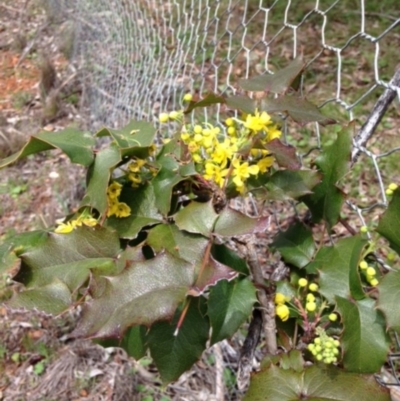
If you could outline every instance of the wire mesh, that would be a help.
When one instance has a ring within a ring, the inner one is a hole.
[[[384,188],[391,182],[400,182],[397,166],[400,144],[396,127],[399,115],[398,108],[391,106],[375,109],[374,105],[384,97],[400,99],[400,75],[398,53],[400,45],[400,9],[397,0],[212,0],[47,0],[53,11],[73,22],[75,34],[73,60],[79,66],[84,92],[84,104],[88,111],[89,125],[96,129],[103,125],[114,127],[121,126],[133,118],[155,121],[159,112],[181,108],[181,98],[188,92],[203,95],[209,90],[224,94],[238,93],[237,79],[267,73],[274,73],[300,54],[308,64],[301,80],[300,92],[310,101],[317,104],[323,113],[342,122],[355,119],[358,132],[354,139],[352,174],[343,183],[348,194],[345,210],[356,230],[361,226],[370,226],[377,222],[378,212],[386,209],[388,202]],[[298,128],[284,127],[286,139],[296,145],[302,159],[315,157],[314,149],[319,149],[322,143],[329,143],[333,130],[322,128],[317,124]],[[218,113],[203,118],[219,120]]]

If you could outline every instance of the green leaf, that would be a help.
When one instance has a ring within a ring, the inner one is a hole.
[[[389,241],[391,247],[400,255],[400,188],[393,192],[393,197],[386,211],[380,220],[376,231]]]
[[[135,260],[131,262],[127,259],[125,268],[119,275],[112,277],[94,277],[92,285],[96,291],[93,295],[93,299],[84,304],[83,317],[73,334],[78,337],[82,336],[98,338],[105,337],[121,337],[128,327],[136,325],[151,326],[154,322],[172,318],[178,305],[185,299],[187,292],[194,280],[193,268],[191,264],[166,252],[161,252],[153,259],[141,261]],[[100,285],[101,291],[97,291]]]
[[[341,190],[337,188],[336,184],[348,171],[352,143],[351,130],[353,126],[351,125],[340,132],[335,142],[330,146],[324,148],[320,156],[317,158],[315,163],[323,174],[323,178],[320,184],[314,187],[313,194],[303,197],[302,200],[309,208],[312,213],[313,221],[318,223],[322,218],[328,223],[328,227],[332,228],[338,221],[342,204],[344,199],[344,195]]]
[[[255,301],[257,303],[256,290],[251,281],[246,279],[229,282],[225,280],[220,282],[211,289],[208,302],[208,315],[210,319],[212,330],[211,344],[218,342],[231,337],[248,318],[251,314]]]
[[[24,308],[32,310],[37,309],[46,313],[53,314],[58,314],[68,309],[72,303],[72,297],[69,289],[63,282],[56,280],[51,283],[40,288],[35,288],[20,292],[18,294],[14,294],[13,298],[7,303],[11,308]]]
[[[378,307],[385,315],[388,328],[391,328],[399,332],[400,332],[400,310],[398,307],[400,296],[400,271],[391,271],[383,277],[378,287],[379,290]]]
[[[271,245],[279,251],[286,263],[292,264],[294,266],[301,268],[310,263],[315,251],[315,246],[311,230],[301,223],[296,223],[290,227],[287,231],[279,233]]]
[[[151,123],[143,121],[138,121],[132,120],[125,127],[118,129],[105,128],[98,132],[96,136],[104,136],[108,135],[113,138],[118,148],[120,148],[122,157],[129,156],[135,156],[144,159],[149,155],[149,148],[152,144],[154,140],[156,129]]]
[[[81,202],[80,207],[89,206],[98,210],[100,214],[104,215],[108,207],[107,200],[107,189],[111,176],[111,171],[121,160],[121,156],[119,150],[114,146],[112,146],[99,151],[96,155],[94,163],[89,173],[88,183],[86,193]]]
[[[191,234],[184,231],[180,231],[174,224],[168,225],[159,225],[150,230],[147,239],[147,244],[153,248],[155,252],[159,252],[165,249],[173,255],[183,259],[191,264],[194,273],[193,284],[187,294],[197,296],[203,293],[209,286],[213,286],[220,280],[226,279],[230,280],[237,276],[237,272],[226,265],[215,260],[209,252],[211,245],[209,240],[201,235]]]
[[[201,266],[209,241],[208,239],[200,235],[188,233],[184,231],[180,231],[174,224],[161,224],[149,230],[147,240],[147,244],[153,248],[155,252],[159,252],[165,249],[166,250],[173,255],[186,261]]]
[[[148,335],[148,342],[152,357],[160,373],[162,379],[164,383],[168,383],[179,378],[179,376],[191,367],[201,356],[206,346],[210,326],[206,314],[206,304],[204,298],[190,298],[190,305],[182,325],[177,334],[175,333],[177,321],[180,315],[179,310],[172,323],[164,322],[157,323],[152,326]]]
[[[156,206],[161,213],[165,216],[167,216],[171,208],[171,201],[173,189],[177,184],[185,179],[185,178],[180,175],[179,165],[173,156],[169,155],[165,155],[167,156],[159,157],[157,161],[162,165],[156,176],[152,181],[152,183],[154,190]]]
[[[252,186],[251,192],[261,199],[282,200],[296,199],[302,196],[312,193],[312,189],[320,182],[322,176],[319,172],[311,170],[300,170],[296,171],[284,170],[279,170],[270,177],[260,175],[255,179],[247,182]]]
[[[285,92],[292,86],[297,77],[301,74],[304,69],[305,64],[302,59],[302,57],[297,57],[286,67],[278,71],[272,75],[264,75],[253,77],[249,79],[239,79],[239,86],[245,90],[252,91],[259,91],[272,92],[277,94]]]
[[[239,110],[247,114],[252,114],[255,112],[256,106],[256,102],[252,99],[246,96],[242,95],[235,95],[237,96],[233,96],[226,99],[226,103],[228,107],[233,108],[231,109]]]
[[[361,375],[354,373],[345,372],[336,367],[324,368],[317,366],[307,367],[301,372],[290,369],[280,369],[272,364],[253,375],[248,392],[247,392],[242,401],[294,401],[298,400],[319,401],[390,401],[390,397],[389,390],[384,388],[379,385],[373,375]]]
[[[249,275],[249,269],[245,260],[239,257],[237,253],[230,249],[224,244],[213,244],[211,252],[215,259],[220,262],[232,268],[236,271],[245,275]]]
[[[222,280],[231,280],[237,277],[238,273],[232,269],[228,266],[215,260],[207,251],[203,257],[203,261],[201,261],[201,266],[197,262],[196,270],[197,276],[196,281],[187,294],[197,296],[201,295],[210,287],[214,286]]]
[[[284,113],[292,118],[296,122],[303,124],[311,122],[317,122],[322,125],[335,124],[336,122],[334,119],[324,116],[315,105],[311,103],[304,98],[295,96],[282,96],[276,99],[263,98],[262,102],[262,111],[266,111],[271,114],[274,113]]]
[[[229,237],[254,233],[261,232],[265,231],[269,224],[269,218],[266,217],[254,218],[249,217],[234,209],[227,207],[220,214],[215,224],[214,231],[215,234],[221,236],[229,236]]]
[[[160,214],[155,206],[155,201],[156,199],[153,186],[149,184],[136,189],[129,187],[124,187],[119,198],[120,202],[124,202],[131,208],[131,215],[125,218],[111,217],[107,219],[107,226],[114,228],[122,238],[135,238],[142,229],[144,227],[160,223],[162,220],[162,215]]]
[[[31,136],[27,144],[18,152],[4,159],[0,163],[0,169],[32,154],[41,152],[46,150],[59,149],[65,153],[70,158],[73,163],[80,164],[84,166],[89,166],[92,162],[94,157],[92,148],[95,143],[94,138],[89,133],[79,131],[71,128],[67,128],[58,132],[42,132],[36,135]]]
[[[213,229],[215,222],[218,217],[217,213],[215,211],[211,201],[203,203],[192,201],[191,203],[178,212],[175,216],[175,222],[180,230],[184,230],[188,232],[205,235],[205,237],[209,237]]]
[[[296,149],[290,145],[284,144],[278,139],[274,139],[267,143],[264,147],[271,152],[274,156],[279,166],[291,170],[298,170],[301,168],[301,164],[297,157],[296,153]]]
[[[39,245],[47,240],[47,231],[40,231],[35,231],[18,234],[8,239],[2,244],[0,246],[0,274],[7,274],[13,277],[18,273],[20,266],[20,258],[17,256]]]
[[[193,109],[198,108],[203,108],[216,104],[221,104],[225,103],[225,98],[214,93],[209,93],[202,99],[198,101],[191,101],[188,106],[186,110],[185,109],[184,114],[186,114],[190,113]]]
[[[345,368],[350,371],[362,373],[373,373],[378,372],[386,361],[389,350],[390,341],[385,329],[385,321],[380,311],[376,309],[376,305],[374,300],[367,298],[357,301],[350,300],[337,296],[336,299],[338,310],[341,315],[344,328],[341,340],[344,352],[343,363]]]
[[[82,226],[77,228],[69,234],[46,233],[46,240],[40,240],[37,244],[20,255],[22,263],[19,271],[14,280],[22,283],[29,289],[17,293],[11,304],[30,309],[34,308],[41,309],[44,304],[46,312],[58,313],[64,310],[67,305],[65,301],[71,303],[75,301],[80,287],[88,280],[91,270],[101,269],[110,270],[115,263],[114,259],[120,251],[119,239],[116,233],[100,227],[90,228]],[[53,308],[49,304],[49,296],[56,296]],[[68,298],[65,294],[68,289]],[[60,293],[56,294],[57,289]]]
[[[358,267],[363,249],[367,242],[359,236],[354,237],[344,238],[338,241],[334,246],[328,247],[324,246],[318,252],[313,262],[306,266],[307,273],[314,273],[318,271],[320,276],[320,293],[332,303],[336,295],[346,298],[352,297],[356,299],[361,299],[365,297],[358,271]]]

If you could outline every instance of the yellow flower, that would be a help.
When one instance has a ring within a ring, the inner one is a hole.
[[[240,159],[235,159],[231,162],[234,168],[232,173],[233,179],[233,181],[239,190],[240,190],[240,188],[244,186],[244,181],[252,175],[256,175],[259,173],[260,169],[258,165],[251,165],[250,167],[248,162],[240,163]]]
[[[222,188],[224,184],[225,178],[228,172],[228,169],[221,170],[223,169],[221,167],[210,162],[207,162],[205,166],[205,172],[204,177],[206,180],[213,181]]]
[[[267,138],[267,142],[269,142],[273,140],[274,139],[280,138],[281,134],[281,132],[277,127],[276,125],[273,126],[268,128]]]
[[[236,151],[237,153],[237,145],[233,144],[229,138],[226,138],[223,143],[218,143],[215,147],[214,152],[211,153],[211,157],[214,163],[221,165],[223,167],[225,167],[229,158],[230,160]]]
[[[169,121],[169,117],[167,113],[161,113],[159,116],[159,122],[161,123],[165,123]]]
[[[124,202],[120,202],[116,204],[115,211],[115,215],[120,218],[127,217],[131,214],[131,210],[129,206],[125,203]]]
[[[244,123],[244,126],[250,130],[254,132],[258,132],[263,130],[267,130],[268,125],[270,125],[271,121],[271,117],[265,111],[260,114],[257,109],[254,114],[255,115],[248,114]]]
[[[116,214],[118,202],[117,199],[110,199],[109,198],[108,203],[107,217],[109,217],[115,214]]]
[[[192,101],[193,97],[192,94],[188,93],[184,95],[183,100],[184,102],[188,102]]]
[[[107,190],[107,195],[109,199],[117,199],[121,192],[122,186],[122,185],[117,182],[113,181],[109,186]]]
[[[199,149],[199,145],[195,143],[197,142],[192,141],[188,143],[188,149],[190,153],[194,153],[198,151]]]
[[[138,175],[133,173],[129,174],[128,175],[128,179],[132,182],[132,186],[135,187],[136,187],[142,182],[142,178]]]
[[[181,135],[181,139],[182,139],[184,143],[187,143],[188,142],[190,138],[190,134],[186,132],[182,132]]]
[[[68,223],[63,223],[59,224],[57,228],[53,231],[56,233],[60,233],[64,234],[69,233],[73,231],[74,227],[71,223],[72,222],[66,222]]]
[[[308,283],[308,280],[304,278],[300,278],[298,281],[299,288],[300,287],[306,287]]]
[[[96,226],[97,222],[97,220],[92,217],[90,217],[82,219],[82,222],[85,226],[92,227]]]
[[[264,173],[273,165],[274,159],[272,156],[268,156],[257,161],[257,166],[259,167],[259,171],[262,173]]]
[[[289,309],[286,305],[282,304],[278,304],[275,309],[275,312],[278,317],[283,321],[284,321],[288,320],[290,313]]]
[[[193,128],[193,132],[196,134],[201,134],[203,133],[203,129],[201,125],[195,125]]]
[[[276,293],[275,295],[275,299],[274,300],[275,304],[279,305],[280,304],[284,304],[286,301],[286,296],[284,294],[280,293]]]
[[[142,167],[146,164],[146,160],[140,159],[135,159],[128,165],[128,169],[132,172],[135,173],[140,171],[141,167]]]
[[[233,119],[232,118],[228,118],[225,120],[225,124],[229,127],[233,127],[235,123]]]

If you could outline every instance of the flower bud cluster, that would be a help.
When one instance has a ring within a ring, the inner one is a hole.
[[[368,283],[373,287],[378,285],[379,283],[378,279],[376,277],[376,271],[374,267],[368,265],[368,263],[364,260],[363,260],[359,263],[359,267],[361,271],[364,275]]]
[[[312,343],[308,344],[307,348],[317,360],[327,364],[336,363],[338,359],[339,352],[340,342],[336,339],[327,335],[324,329],[318,327],[316,330],[318,335]]]

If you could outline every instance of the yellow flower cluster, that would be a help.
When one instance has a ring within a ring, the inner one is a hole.
[[[114,215],[119,218],[127,217],[131,214],[131,210],[129,206],[125,203],[118,200],[122,189],[122,185],[114,180],[109,186],[107,190],[108,209],[107,214],[107,218]]]
[[[76,219],[63,223],[58,224],[58,225],[54,231],[57,233],[66,234],[72,232],[76,227],[80,227],[83,225],[90,227],[94,227],[98,222],[97,219],[93,218],[87,210],[85,209],[83,213]]]
[[[288,307],[285,303],[290,301],[290,297],[288,297],[281,293],[276,293],[274,301],[275,301],[275,314],[283,321],[284,321],[288,320],[290,313],[290,311]]]
[[[376,277],[376,271],[374,267],[368,265],[368,263],[364,260],[360,262],[359,266],[360,270],[364,273],[366,279],[369,284],[374,287],[378,285],[379,283],[378,279]]]
[[[317,360],[327,364],[335,363],[338,361],[340,342],[336,339],[327,335],[324,329],[318,327],[316,330],[318,336],[314,339],[313,343],[310,343],[307,348]]]
[[[254,115],[247,115],[246,121],[229,118],[225,121],[227,135],[223,135],[220,128],[209,124],[189,126],[184,127],[181,133],[181,137],[197,167],[206,180],[215,182],[221,188],[225,187],[229,182],[233,183],[239,193],[244,193],[247,179],[251,176],[266,172],[272,165],[274,160],[272,156],[263,146],[270,141],[278,137],[282,134],[272,122],[270,116],[265,112],[260,114],[257,110]],[[260,148],[252,147],[256,143]]]

